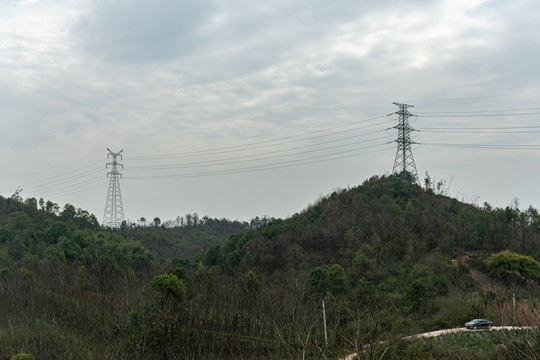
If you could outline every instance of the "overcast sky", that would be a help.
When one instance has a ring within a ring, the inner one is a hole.
[[[120,184],[125,218],[135,222],[140,218],[168,220],[193,212],[212,217],[247,220],[256,216],[289,217],[335,189],[356,186],[372,176],[392,172],[396,149],[397,108],[392,102],[411,104],[414,145],[412,149],[421,182],[427,171],[435,182],[442,180],[449,195],[471,203],[505,207],[519,199],[519,208],[540,207],[540,80],[540,35],[538,21],[540,2],[533,0],[497,1],[463,0],[367,1],[317,0],[227,1],[219,0],[0,0],[0,194],[9,197],[19,187],[23,198],[34,197],[86,209],[102,221],[108,189],[107,148],[123,154]]]

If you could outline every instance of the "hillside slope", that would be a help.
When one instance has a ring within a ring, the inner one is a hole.
[[[213,254],[215,264],[222,266],[244,265],[257,268],[268,273],[280,269],[288,268],[299,269],[337,263],[343,266],[350,266],[362,246],[368,245],[373,253],[373,259],[377,265],[385,266],[397,261],[417,261],[433,251],[454,258],[464,253],[481,250],[484,254],[508,249],[532,255],[540,255],[540,245],[538,227],[540,218],[534,208],[523,212],[508,207],[504,209],[493,209],[488,206],[479,208],[404,182],[398,176],[372,177],[360,186],[337,191],[319,200],[301,213],[284,220],[277,220],[256,230],[232,236],[226,244],[219,249],[219,255]]]
[[[540,254],[539,233],[540,217],[535,209],[494,208],[468,205],[392,176],[373,177],[357,187],[335,191],[294,216],[242,228],[233,222],[215,222],[171,228],[157,226],[124,226],[119,229],[103,229],[88,212],[68,206],[62,209],[30,199],[0,199],[0,358],[9,358],[18,352],[36,354],[36,359],[239,359],[327,359],[368,348],[372,358],[399,359],[424,358],[435,349],[401,345],[400,339],[421,332],[457,327],[472,318],[487,317],[499,322],[508,320],[508,301],[515,292],[517,302],[531,304],[526,310],[534,311],[540,293],[536,279],[519,282],[493,280],[483,259],[490,254],[505,249],[534,256]],[[500,285],[489,290],[474,279],[481,279]],[[465,262],[458,259],[469,253],[483,254]],[[385,341],[393,346],[382,348],[378,345]],[[520,274],[510,271],[512,280]]]

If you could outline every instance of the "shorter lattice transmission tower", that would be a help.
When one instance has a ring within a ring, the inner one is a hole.
[[[411,147],[415,142],[411,140],[411,132],[416,130],[409,125],[408,117],[413,116],[407,109],[414,106],[395,102],[392,104],[398,106],[399,110],[393,114],[399,115],[399,124],[393,128],[398,129],[398,136],[396,140],[397,148],[395,159],[392,172],[395,174],[402,175],[403,178],[408,178],[414,182],[418,182],[418,175]]]
[[[112,168],[112,171],[108,172],[106,176],[110,178],[107,196],[104,214],[103,225],[110,227],[119,227],[124,220],[123,208],[121,195],[119,178],[122,176],[118,171],[118,166],[122,167],[124,166],[116,161],[118,157],[122,158],[121,154],[123,150],[116,153],[107,148],[108,151],[107,158],[112,157],[113,161],[106,164],[107,169],[111,164]]]

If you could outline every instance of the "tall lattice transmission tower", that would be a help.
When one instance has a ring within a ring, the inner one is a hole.
[[[411,140],[410,133],[416,130],[409,125],[408,118],[413,115],[407,110],[414,105],[411,105],[393,102],[399,109],[395,114],[399,115],[399,124],[393,128],[398,129],[398,136],[396,140],[397,146],[396,155],[392,173],[401,175],[405,178],[409,178],[414,182],[418,182],[418,175],[411,147],[415,142]]]
[[[122,167],[124,166],[116,161],[118,157],[122,158],[122,150],[116,153],[107,148],[108,151],[107,158],[112,157],[112,162],[106,163],[106,169],[111,165],[113,170],[107,173],[107,175],[110,179],[104,214],[103,225],[111,227],[119,227],[124,220],[124,215],[120,187],[119,179],[122,175],[118,171],[118,166]]]

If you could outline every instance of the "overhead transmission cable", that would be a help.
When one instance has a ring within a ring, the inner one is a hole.
[[[246,154],[215,159],[202,160],[185,163],[162,164],[142,166],[128,166],[124,173],[126,179],[183,177],[192,176],[233,173],[251,171],[312,163],[315,158],[319,162],[333,159],[344,154],[384,145],[393,141],[387,141],[366,147],[358,148],[358,145],[388,139],[388,136],[379,137],[367,139],[361,142],[349,142],[331,146],[327,145],[378,133],[384,132],[388,129],[380,129],[371,132],[347,136],[320,142],[279,149],[257,154]],[[360,122],[336,126],[329,128],[316,130],[274,139],[201,151],[193,151],[181,153],[159,155],[124,157],[125,160],[148,160],[167,159],[177,157],[184,157],[207,156],[218,154],[241,152],[262,148],[274,147],[288,144],[304,142],[329,137],[382,125],[394,121],[386,121],[350,129],[351,126],[387,117],[379,116]],[[333,153],[276,162],[230,169],[208,170],[209,171],[183,174],[166,174],[142,176],[131,176],[131,171],[140,171],[171,170],[211,166],[221,166],[237,164],[244,164],[275,159],[316,153],[355,145],[357,148]],[[349,127],[349,129],[337,131],[332,130]],[[303,149],[311,150],[297,151]]]
[[[428,127],[416,129],[417,131],[424,132],[430,132],[453,133],[493,133],[535,133],[540,132],[540,126],[508,126],[506,127]]]
[[[135,167],[130,167],[128,171],[135,170],[145,170],[168,169],[191,167],[197,167],[213,165],[223,165],[272,159],[288,156],[293,156],[323,151],[349,146],[358,145],[360,142],[347,143],[338,145],[323,147],[325,148],[302,151],[290,152],[294,150],[298,150],[336,142],[376,133],[383,132],[386,130],[379,130],[366,134],[356,135],[336,140],[333,140],[317,144],[311,144],[297,147],[266,152],[263,154],[254,154],[211,160],[193,162],[178,164],[158,165],[154,165]],[[366,140],[361,143],[381,140],[387,138],[388,136],[380,137]],[[270,155],[272,154],[282,154],[280,155]]]
[[[422,115],[441,114],[457,114],[480,113],[499,113],[503,112],[507,113],[511,112],[513,113],[521,111],[525,111],[540,110],[540,107],[531,107],[527,108],[523,108],[501,109],[479,110],[472,110],[450,111],[434,111],[420,112],[418,116]]]
[[[302,159],[285,161],[263,165],[232,169],[193,173],[182,174],[164,175],[133,176],[125,179],[154,179],[177,178],[199,177],[206,176],[233,174],[249,172],[275,169],[316,163],[347,158],[365,154],[389,150],[387,149],[383,149],[373,150],[365,152],[353,154],[350,154],[353,151],[363,150],[393,143],[393,140],[385,143],[368,146],[359,149],[343,151],[331,154],[320,155]],[[349,155],[343,155],[348,153]]]
[[[232,152],[257,149],[303,141],[312,140],[323,137],[330,136],[342,133],[350,132],[352,130],[345,130],[316,136],[306,137],[304,136],[346,127],[350,127],[358,124],[384,118],[387,115],[375,117],[358,122],[340,125],[328,128],[309,131],[304,133],[286,136],[273,139],[265,140],[244,144],[228,146],[204,150],[183,152],[179,153],[155,155],[137,156],[126,156],[123,160],[154,160],[154,159],[179,157],[211,155],[216,154],[222,154],[226,152]],[[387,121],[380,124],[372,124],[364,127],[356,128],[353,130],[363,129],[391,122]],[[289,139],[301,138],[302,139],[292,140]]]
[[[72,169],[56,175],[48,177],[44,179],[17,185],[21,188],[26,192],[35,192],[30,190],[34,189],[46,187],[50,185],[55,186],[65,183],[78,178],[85,177],[90,174],[94,173],[98,173],[99,169],[95,168],[81,172],[78,171],[86,169],[95,165],[102,162],[101,160],[76,168]],[[37,175],[32,177],[37,178]]]
[[[101,177],[101,178],[88,181],[71,185],[72,186],[65,187],[59,190],[53,191],[46,191],[41,194],[46,195],[50,198],[55,197],[60,195],[64,195],[84,192],[94,188],[101,187],[107,184],[108,180]]]
[[[415,115],[418,117],[458,117],[462,118],[465,117],[484,117],[507,116],[521,116],[536,115],[540,115],[540,108],[536,107],[531,108],[503,109],[478,110],[456,111],[444,111],[422,112]]]
[[[517,144],[475,144],[453,143],[418,143],[419,145],[432,146],[444,147],[465,148],[492,149],[496,149],[519,150],[540,150],[540,145],[536,145],[532,144],[531,145]]]

